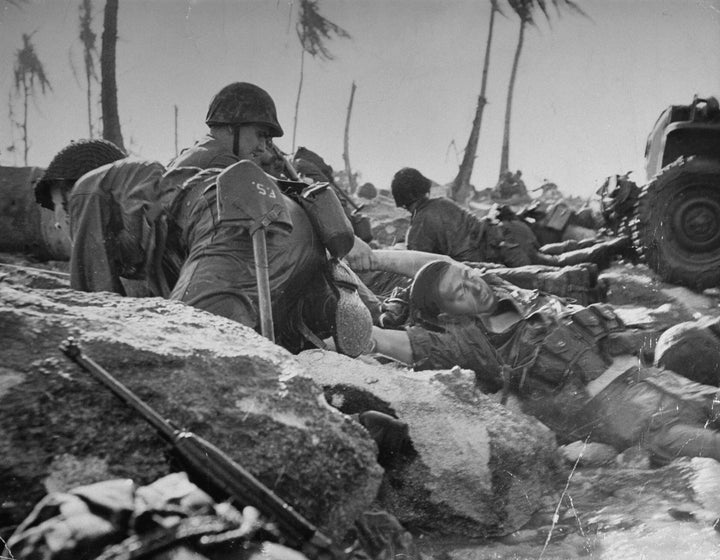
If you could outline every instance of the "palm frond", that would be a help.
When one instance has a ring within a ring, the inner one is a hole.
[[[30,90],[34,90],[36,78],[39,83],[43,94],[48,89],[52,90],[51,83],[47,77],[43,66],[35,52],[34,46],[31,41],[33,33],[22,35],[23,43],[23,47],[17,51],[16,59],[14,69],[15,86],[18,90],[21,85],[25,84],[25,79],[29,77],[29,84]]]
[[[97,37],[91,26],[92,22],[92,7],[91,0],[83,0],[80,6],[80,30],[79,37],[84,49],[84,62],[87,75],[91,78],[97,80],[97,74],[95,68],[95,60],[97,57],[96,41]]]
[[[331,60],[334,58],[326,46],[325,41],[330,39],[333,34],[341,38],[351,38],[350,34],[342,28],[320,14],[318,4],[319,0],[301,0],[300,5],[300,13],[296,27],[296,31],[303,50],[312,56],[327,60]]]
[[[582,9],[578,3],[573,0],[541,0],[507,0],[511,8],[525,24],[536,25],[536,15],[538,11],[544,16],[548,23],[552,24],[552,19],[548,10],[550,5],[554,7],[557,14],[560,18],[564,9],[576,15],[589,18],[586,12]]]

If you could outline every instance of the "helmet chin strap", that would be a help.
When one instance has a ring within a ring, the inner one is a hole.
[[[239,127],[235,126],[233,126],[233,154],[237,157],[239,153]]]

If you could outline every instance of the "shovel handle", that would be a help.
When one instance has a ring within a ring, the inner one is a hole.
[[[256,277],[260,318],[261,334],[273,342],[275,342],[274,335],[269,278],[269,270],[266,241],[265,228],[259,227],[252,235]]]

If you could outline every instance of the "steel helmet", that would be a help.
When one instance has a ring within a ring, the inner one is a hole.
[[[102,139],[83,139],[72,142],[57,153],[51,161],[42,177],[36,184],[34,189],[36,201],[41,206],[52,210],[54,205],[50,191],[52,186],[58,182],[63,182],[68,192],[77,180],[86,173],[104,165],[124,158],[128,155],[113,143]]]
[[[391,191],[397,207],[407,208],[413,203],[425,197],[430,191],[431,185],[431,181],[415,169],[406,167],[398,171],[394,176],[391,185]]]
[[[224,87],[214,96],[209,106],[205,121],[208,126],[221,125],[261,124],[270,127],[272,137],[278,137],[284,134],[277,118],[276,107],[270,95],[263,89],[253,84],[244,82],[235,82]]]
[[[655,349],[655,364],[674,371],[696,382],[712,385],[720,385],[720,319],[714,318],[685,322],[675,325],[664,331],[658,340]]]

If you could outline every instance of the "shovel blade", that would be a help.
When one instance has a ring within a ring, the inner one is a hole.
[[[271,227],[289,232],[292,230],[293,224],[283,196],[275,181],[253,162],[249,160],[241,160],[221,172],[217,178],[217,193],[218,217],[221,222],[245,226],[249,228],[252,235],[258,228],[266,229]]]

